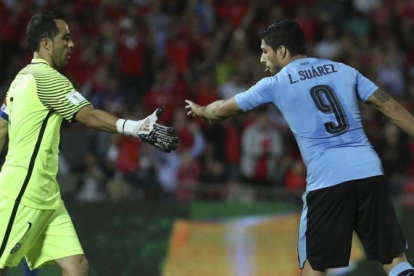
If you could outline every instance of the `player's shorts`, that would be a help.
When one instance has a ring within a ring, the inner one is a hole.
[[[55,210],[41,210],[32,208],[19,204],[12,200],[0,195],[0,268],[17,266],[24,256],[30,269],[36,269],[47,265],[54,264],[54,260],[74,255],[83,254],[83,251],[70,217],[62,201],[61,205]]]
[[[345,182],[334,186],[304,193],[303,197],[304,205],[300,224],[298,248],[300,269],[304,267],[306,260],[314,270],[323,271],[329,268],[347,267],[349,263],[353,233],[355,231],[362,243],[368,260],[375,260],[383,264],[391,263],[394,258],[405,251],[408,247],[407,243],[403,236],[390,196],[384,175]]]

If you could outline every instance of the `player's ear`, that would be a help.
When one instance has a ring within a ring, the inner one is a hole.
[[[40,43],[40,47],[48,51],[52,50],[51,49],[51,40],[48,38],[43,38]]]
[[[277,51],[281,58],[282,59],[284,59],[286,57],[287,53],[287,49],[284,45],[280,45],[278,49],[278,51]]]

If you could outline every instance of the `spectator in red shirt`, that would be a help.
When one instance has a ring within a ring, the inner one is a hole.
[[[195,102],[200,103],[200,105],[206,105],[210,103],[219,99],[218,87],[216,81],[216,77],[214,73],[210,71],[206,72],[203,72],[200,76],[198,81],[195,86],[194,96],[195,98]]]
[[[146,70],[146,57],[147,45],[145,28],[145,24],[141,21],[137,21],[131,18],[126,17],[120,20],[120,24],[123,28],[122,33],[118,42],[117,51],[117,55],[119,63],[119,72],[123,77],[123,81],[122,81],[124,88],[129,91],[127,99],[131,101],[135,101],[142,98],[142,94],[145,90],[147,86],[147,81],[145,76]]]
[[[248,10],[248,5],[244,2],[246,1],[229,0],[225,0],[217,5],[217,14],[220,19],[226,21],[230,22],[232,26],[234,29],[240,26],[240,24],[245,14],[246,14]]]
[[[152,109],[161,106],[165,106],[165,110],[162,117],[158,120],[162,123],[171,124],[173,120],[175,105],[175,97],[173,88],[173,84],[169,83],[167,73],[164,68],[160,68],[155,74],[155,78],[154,83],[149,90],[145,96],[144,101],[144,107],[147,113],[151,112]]]

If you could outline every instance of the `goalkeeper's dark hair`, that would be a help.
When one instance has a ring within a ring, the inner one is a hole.
[[[35,14],[30,20],[28,24],[26,32],[28,45],[33,52],[39,51],[39,44],[43,38],[50,38],[52,41],[59,32],[55,20],[60,19],[64,20],[64,16],[63,12],[59,11],[46,11],[48,12],[43,12]]]
[[[292,57],[298,54],[306,54],[305,41],[305,37],[298,23],[293,20],[289,19],[282,19],[260,30],[259,33],[260,39],[262,39],[275,51],[282,45],[286,47],[289,51]]]

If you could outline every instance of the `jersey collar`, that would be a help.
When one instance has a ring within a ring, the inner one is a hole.
[[[50,66],[50,65],[46,60],[42,59],[34,59],[36,58],[32,59],[31,64],[35,64],[42,63],[46,64]]]
[[[307,63],[311,62],[315,60],[315,58],[311,57],[306,57],[302,58],[296,59],[290,62],[289,64],[295,65],[303,63]]]

